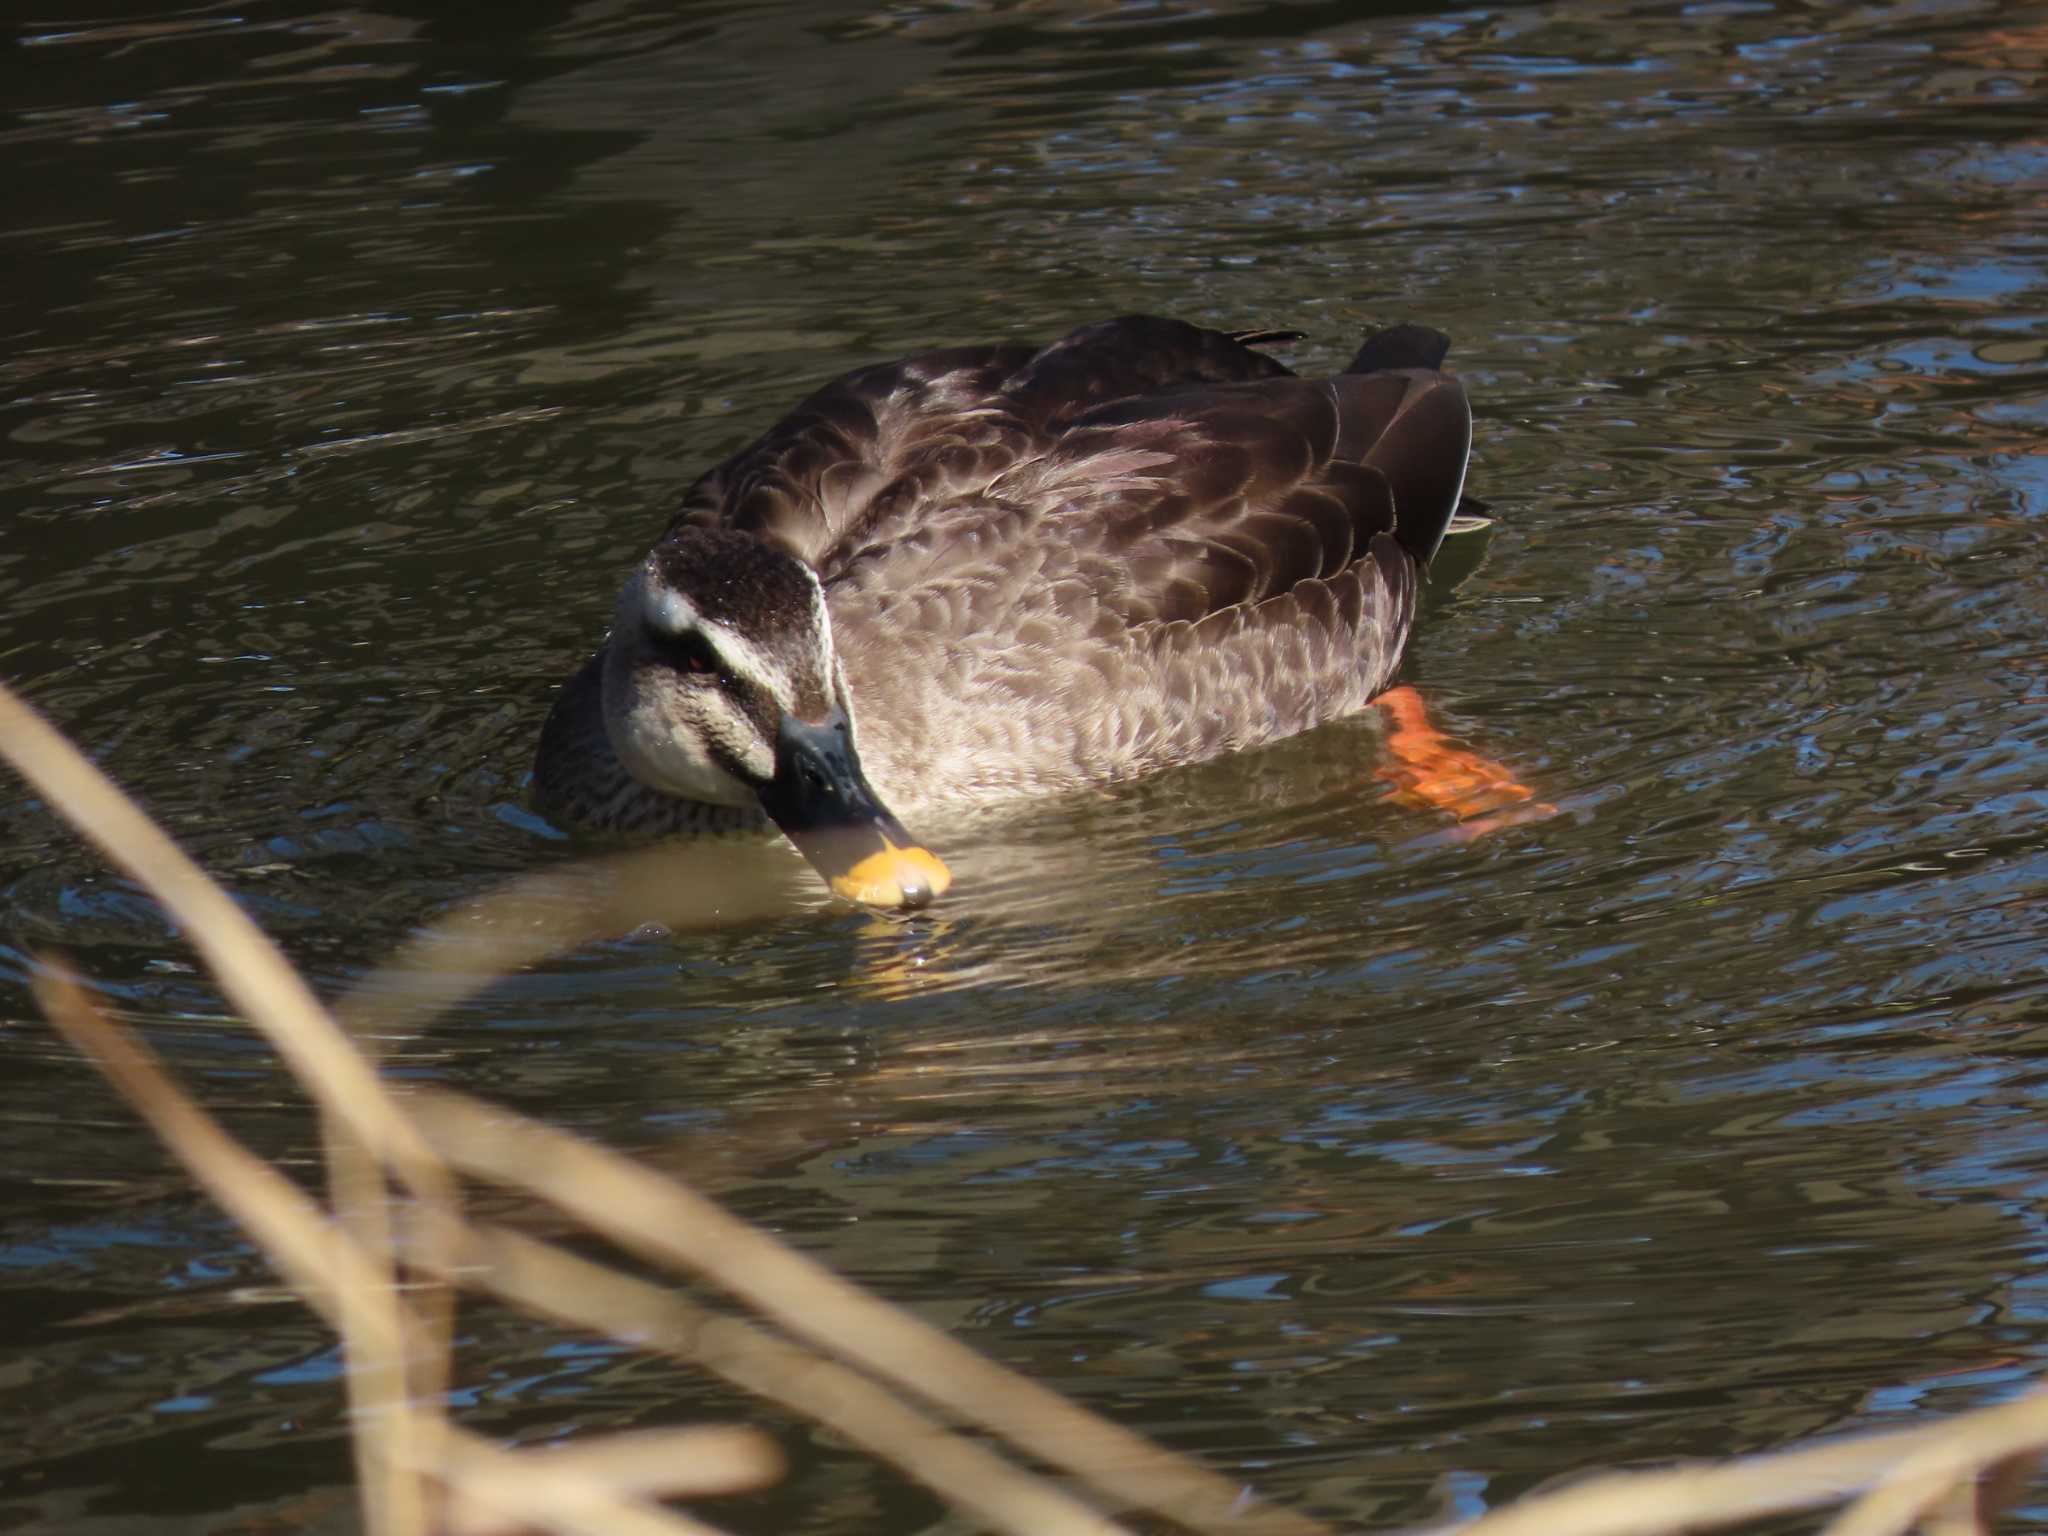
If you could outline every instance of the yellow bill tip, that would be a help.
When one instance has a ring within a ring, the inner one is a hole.
[[[921,846],[898,847],[885,841],[885,850],[869,855],[844,872],[830,877],[831,887],[838,895],[857,902],[880,907],[921,908],[950,888],[953,878],[949,869],[937,856]]]

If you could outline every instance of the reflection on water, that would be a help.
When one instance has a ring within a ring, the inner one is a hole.
[[[595,5],[466,21],[434,12],[159,11],[142,1],[12,30],[27,69],[0,132],[13,174],[0,400],[0,669],[124,779],[334,994],[366,981],[387,952],[510,879],[532,894],[592,880],[520,800],[537,722],[684,483],[826,375],[921,344],[1040,334],[1129,309],[1310,331],[1301,367],[1340,357],[1367,323],[1413,317],[1447,329],[1481,419],[1472,486],[1502,515],[1470,570],[1433,592],[1408,665],[1441,722],[1567,812],[1465,847],[1384,794],[1372,719],[1100,797],[999,809],[927,832],[962,878],[959,898],[908,924],[829,907],[773,844],[656,885],[671,933],[619,924],[456,1003],[443,1021],[387,1020],[393,1071],[469,1087],[706,1179],[745,1212],[1123,1421],[1353,1524],[1480,1509],[1572,1466],[1733,1450],[2011,1395],[2047,1340],[2038,1063],[2048,1022],[2048,596],[2039,548],[2048,494],[2048,142],[2037,113],[2048,17],[2014,6],[1290,5]],[[44,1527],[265,1519],[341,1531],[353,1520],[331,1342],[290,1303],[244,1304],[270,1278],[37,1022],[21,981],[36,949],[64,947],[256,1146],[292,1159],[310,1148],[305,1113],[158,915],[18,791],[2,790],[0,1244],[14,1444],[0,1514]],[[674,1370],[480,1313],[463,1360],[464,1416],[508,1437],[738,1411]],[[928,1505],[790,1428],[791,1487],[726,1514],[742,1529],[913,1527]],[[686,912],[740,880],[753,917],[700,929]]]

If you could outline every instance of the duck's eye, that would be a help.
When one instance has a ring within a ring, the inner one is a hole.
[[[699,630],[691,629],[678,634],[657,632],[655,636],[658,647],[666,661],[678,671],[692,675],[715,674],[723,670],[720,659],[708,639]]]

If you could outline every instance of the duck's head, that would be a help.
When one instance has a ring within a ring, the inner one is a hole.
[[[909,836],[865,780],[856,745],[854,723],[822,588],[809,566],[782,550],[733,530],[685,527],[670,533],[637,568],[621,592],[603,662],[603,718],[614,752],[635,779],[667,795],[716,804],[760,806],[841,896],[877,906],[920,908],[951,885],[947,866]]]

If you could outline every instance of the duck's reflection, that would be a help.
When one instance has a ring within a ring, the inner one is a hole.
[[[1056,988],[1275,971],[1327,962],[1330,934],[1297,911],[1333,882],[1370,880],[1422,859],[1459,857],[1455,844],[1556,808],[1487,763],[1487,805],[1416,807],[1408,742],[1420,704],[1411,698],[1390,727],[1375,711],[1274,748],[1116,789],[933,819],[931,837],[960,875],[959,887],[928,911],[911,916],[855,908],[827,897],[786,844],[763,835],[692,839],[578,860],[516,879],[448,913],[357,984],[345,1007],[368,1033],[412,1034],[498,980],[594,943],[767,929],[830,932],[845,954],[829,981],[841,1003],[896,1000],[972,988]],[[1404,925],[1382,913],[1352,942],[1351,959],[1411,942]]]

